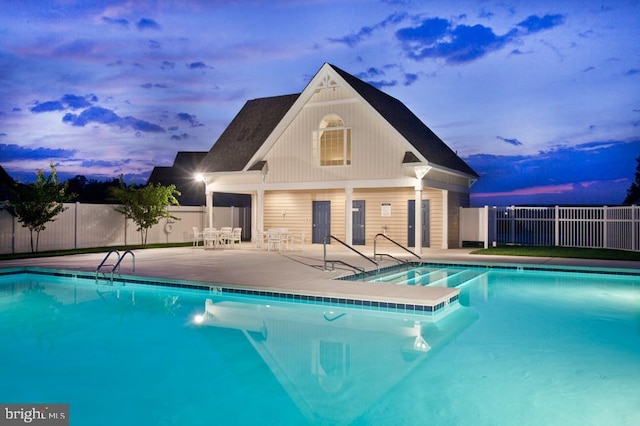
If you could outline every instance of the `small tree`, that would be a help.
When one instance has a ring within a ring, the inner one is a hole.
[[[150,184],[140,187],[136,187],[132,185],[126,186],[121,178],[119,187],[114,187],[110,188],[110,194],[122,205],[115,208],[115,210],[121,213],[127,218],[133,220],[137,227],[137,231],[140,232],[142,245],[146,245],[147,241],[148,229],[159,223],[160,219],[165,218],[180,219],[170,214],[168,210],[168,205],[180,205],[175,197],[181,193],[176,190],[175,185],[163,186],[159,183],[156,185]]]
[[[629,205],[635,204],[640,202],[640,156],[636,158],[637,163],[635,175],[635,180],[627,190],[627,195],[622,204]]]
[[[6,208],[25,227],[29,228],[30,234],[31,252],[38,252],[40,232],[46,229],[47,223],[54,221],[56,216],[65,210],[63,203],[71,200],[76,196],[68,191],[67,185],[58,184],[55,165],[50,164],[51,174],[45,177],[42,169],[38,170],[36,182],[32,184],[15,183],[10,192],[10,200]],[[34,232],[36,237],[34,248]]]

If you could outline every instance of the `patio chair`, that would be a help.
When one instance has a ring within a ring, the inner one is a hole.
[[[228,245],[231,243],[232,239],[232,232],[233,228],[231,227],[222,227],[221,229],[220,227],[219,239],[219,243],[221,244]]]
[[[242,228],[233,228],[232,233],[231,239],[231,243],[232,247],[236,247],[235,246],[236,241],[240,247],[241,246]]]
[[[204,233],[203,231],[199,231],[197,227],[192,227],[193,233],[193,237],[192,235],[193,241],[193,247],[197,247],[199,246],[199,242],[202,241],[204,246]]]
[[[203,236],[204,244],[205,248],[216,248],[219,244],[219,238],[220,232],[215,228],[205,228],[203,232],[204,238]]]
[[[269,229],[267,235],[267,251],[271,251],[271,248],[277,248],[280,252],[282,248],[282,244],[281,235],[280,229]]]

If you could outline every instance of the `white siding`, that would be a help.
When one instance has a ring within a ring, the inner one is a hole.
[[[393,179],[407,176],[409,171],[401,165],[404,154],[407,149],[403,141],[391,129],[389,125],[374,114],[368,105],[348,97],[348,91],[344,89],[325,90],[314,96],[311,101],[297,116],[276,142],[265,158],[270,166],[266,182],[273,183],[356,180],[371,179]],[[314,162],[313,153],[313,132],[317,130],[323,117],[331,113],[337,114],[343,119],[345,127],[352,128],[352,166],[341,166],[321,167]],[[322,101],[327,97],[326,91],[335,97],[340,96],[348,102],[337,102],[331,105],[321,102],[317,103],[316,96]]]

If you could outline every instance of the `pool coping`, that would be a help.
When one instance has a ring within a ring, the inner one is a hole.
[[[6,268],[0,268],[0,277],[12,275],[29,274],[91,280],[95,280],[97,285],[112,285],[116,283],[120,284],[151,285],[171,288],[206,291],[214,295],[234,295],[263,297],[292,302],[321,304],[331,306],[342,306],[347,305],[352,308],[373,309],[395,312],[405,312],[413,314],[425,314],[442,315],[451,306],[457,303],[459,296],[459,289],[452,289],[454,294],[433,304],[425,303],[410,303],[397,300],[376,300],[372,297],[345,296],[314,294],[307,292],[286,291],[275,289],[259,289],[250,287],[200,281],[117,274],[113,278],[97,277],[95,273],[84,271],[57,269],[27,266],[18,266]]]

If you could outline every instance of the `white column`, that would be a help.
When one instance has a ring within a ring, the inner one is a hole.
[[[416,185],[415,192],[415,215],[414,222],[415,220],[414,238],[415,242],[414,251],[416,255],[421,256],[422,252],[422,191],[421,180],[419,180],[419,184]]]
[[[448,190],[443,190],[442,193],[443,208],[442,221],[442,249],[448,249],[449,227],[448,220],[449,222],[448,205],[449,205],[448,198]]]
[[[346,244],[352,245],[352,241],[353,235],[352,236],[353,226],[353,188],[347,187],[345,190],[345,234]]]
[[[209,228],[213,227],[213,191],[210,191],[208,187],[207,188],[205,194],[206,205],[208,218],[208,226]]]
[[[261,232],[265,232],[264,225],[264,189],[259,189],[256,194],[257,201],[256,212],[256,230]],[[260,235],[257,237],[262,238],[262,236]]]

